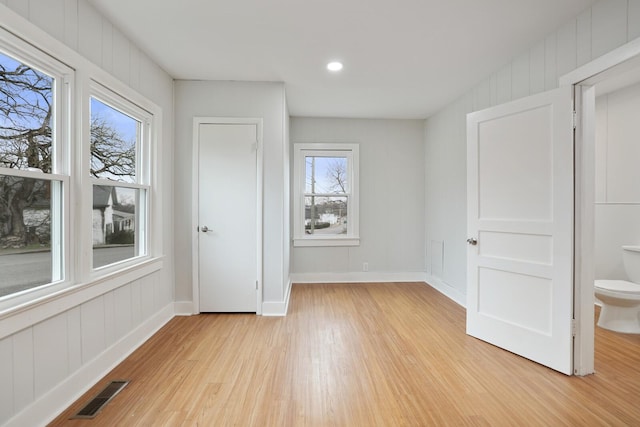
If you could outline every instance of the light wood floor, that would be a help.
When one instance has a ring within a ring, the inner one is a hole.
[[[205,315],[175,318],[51,424],[55,426],[370,426],[524,426],[555,426],[640,425],[640,335],[623,335],[596,328],[596,374],[586,377],[568,377],[465,335],[465,310],[426,285],[397,283],[393,284],[313,285],[294,285],[287,318],[271,318],[252,315]],[[92,421],[67,419],[112,379],[131,379],[131,383]]]

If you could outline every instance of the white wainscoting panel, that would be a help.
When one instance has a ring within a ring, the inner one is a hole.
[[[68,371],[67,320],[66,313],[62,313],[56,316],[38,324],[33,327],[33,338],[34,346],[33,350],[34,360],[34,383],[35,399],[42,397],[45,393],[54,387],[68,376]],[[19,361],[14,358],[14,366]]]
[[[81,308],[78,306],[71,309],[66,312],[67,316],[68,343],[68,360],[69,372],[74,372],[82,366],[82,335],[81,312]]]
[[[119,288],[114,291],[115,309],[115,333],[116,337],[121,337],[126,335],[129,331],[133,329],[132,301],[131,284],[128,284]]]
[[[19,411],[26,407],[33,401],[35,396],[34,383],[34,339],[33,328],[29,328],[17,333],[13,337],[13,375],[14,397],[14,410]]]
[[[8,337],[0,340],[0,402],[3,402],[0,406],[0,424],[9,419],[14,413],[14,391],[13,358],[13,337]]]
[[[116,339],[115,330],[115,325],[116,321],[115,316],[115,311],[114,292],[112,291],[104,294],[104,309],[105,341],[105,347],[109,347],[114,343]]]
[[[100,296],[81,305],[82,341],[82,357],[83,363],[87,363],[94,358],[105,349],[105,324],[104,301],[104,297]]]

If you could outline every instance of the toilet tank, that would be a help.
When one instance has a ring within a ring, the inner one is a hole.
[[[636,283],[640,283],[640,246],[634,246],[622,246],[623,252],[623,262],[626,273],[630,281]]]

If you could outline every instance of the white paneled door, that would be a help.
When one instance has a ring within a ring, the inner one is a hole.
[[[198,186],[198,260],[199,306],[201,312],[256,312],[258,271],[257,254],[258,237],[257,214],[257,124],[222,124],[200,123],[199,127],[198,168],[199,181]]]
[[[572,320],[573,316],[573,182],[574,172],[572,87],[566,87],[470,114],[467,119],[468,179],[468,244],[467,333],[568,375],[572,374],[573,356]]]

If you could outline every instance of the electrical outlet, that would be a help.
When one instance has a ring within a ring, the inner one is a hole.
[[[369,270],[369,266],[368,262],[363,262],[363,272],[368,272]]]

